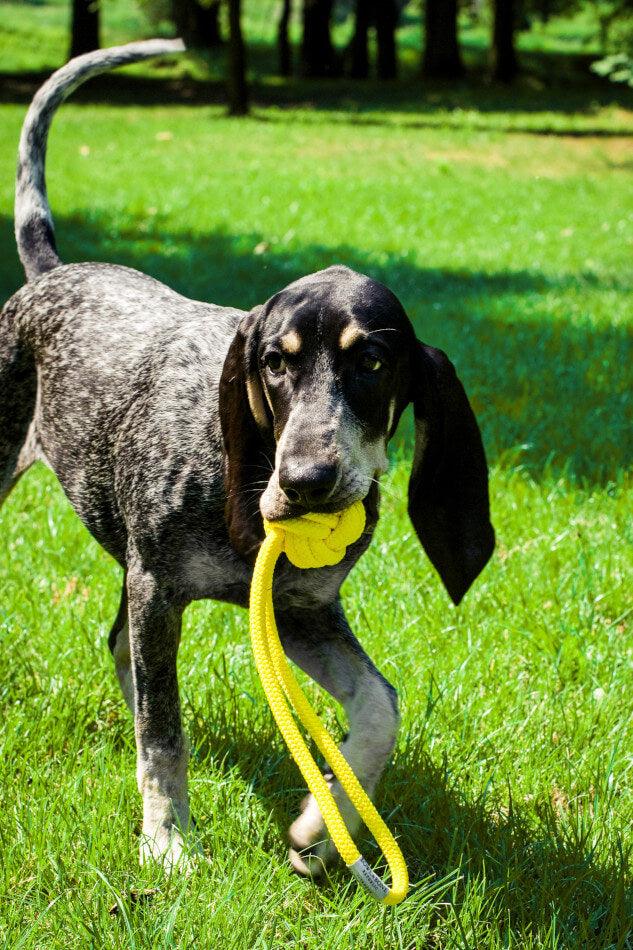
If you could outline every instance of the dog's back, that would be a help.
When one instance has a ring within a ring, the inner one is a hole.
[[[186,433],[190,453],[206,451],[206,471],[216,471],[221,437],[217,411],[218,387],[223,358],[243,312],[188,300],[147,275],[122,266],[85,263],[55,267],[21,289],[6,306],[0,321],[0,384],[4,396],[0,409],[0,454],[5,494],[34,460],[42,460],[55,471],[73,507],[96,538],[116,558],[123,561],[126,542],[125,513],[120,511],[122,479],[128,486],[128,470],[149,478],[142,495],[151,498],[151,484],[160,482],[160,469],[181,455],[179,441]],[[130,457],[135,445],[139,458]],[[218,491],[222,473],[217,471]]]

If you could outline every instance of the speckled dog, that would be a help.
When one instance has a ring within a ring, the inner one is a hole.
[[[263,536],[261,515],[280,520],[309,510],[336,511],[362,498],[368,514],[366,531],[338,566],[298,572],[283,558],[276,576],[275,603],[284,646],[292,659],[344,705],[350,731],[341,749],[371,795],[393,748],[398,721],[395,691],[370,662],[348,626],[339,599],[339,586],[369,544],[378,513],[378,477],[386,468],[386,446],[407,403],[414,402],[416,445],[409,490],[409,513],[418,536],[453,600],[458,603],[491,555],[495,539],[489,519],[487,468],[479,430],[463,389],[444,353],[417,341],[403,307],[385,286],[339,265],[298,280],[249,313],[187,299],[147,276],[125,267],[86,263],[63,266],[57,255],[44,178],[46,139],[54,109],[83,79],[114,66],[182,49],[180,41],[150,41],[82,56],[57,72],[36,95],[25,122],[20,143],[15,219],[18,248],[29,282],[6,304],[0,319],[0,502],[35,459],[52,467],[83,524],[126,571],[121,604],[109,640],[123,693],[134,716],[138,758],[137,775],[144,806],[141,858],[186,864],[185,835],[190,823],[187,787],[187,747],[181,726],[176,665],[183,609],[194,599],[212,598],[246,606],[253,561]],[[315,874],[334,855],[315,802],[310,798],[290,830],[291,860],[298,871]],[[359,819],[335,782],[333,787],[352,832]]]

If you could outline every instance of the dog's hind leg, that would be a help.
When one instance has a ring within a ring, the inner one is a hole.
[[[110,632],[108,640],[108,645],[114,659],[117,677],[125,700],[130,710],[134,715],[134,692],[131,665],[131,658],[129,638],[128,607],[127,591],[126,587],[127,575],[124,575],[123,587],[117,616]]]
[[[37,458],[36,437],[33,424],[37,394],[37,375],[32,355],[21,346],[10,318],[11,314],[6,309],[0,316],[0,507],[20,477]]]
[[[141,848],[141,864],[153,857],[169,870],[178,864],[180,869],[187,870],[190,862],[184,852],[184,835],[189,826],[189,806],[187,786],[188,746],[182,730],[176,665],[181,629],[182,608],[172,603],[154,574],[143,565],[138,555],[128,558],[127,573],[129,640],[133,676],[135,729],[137,750],[137,782],[143,801],[143,822]]]

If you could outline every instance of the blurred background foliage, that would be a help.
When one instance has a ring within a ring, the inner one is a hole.
[[[312,96],[344,90],[349,79],[369,80],[393,87],[395,79],[410,83],[462,80],[469,85],[522,82],[537,89],[557,82],[571,84],[589,81],[591,74],[630,84],[633,49],[633,0],[378,0],[71,0],[13,0],[0,3],[0,36],[3,40],[2,73],[5,81],[16,73],[50,70],[68,57],[97,47],[151,35],[182,35],[193,54],[183,63],[139,67],[136,72],[180,79],[183,97],[193,97],[192,84],[225,81],[231,112],[243,113],[249,109],[249,87],[290,88],[296,92],[308,80],[329,79],[331,88],[313,85]]]

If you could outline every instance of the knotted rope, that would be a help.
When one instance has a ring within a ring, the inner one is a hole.
[[[286,743],[316,801],[335,847],[353,874],[372,895],[387,905],[397,904],[405,898],[408,888],[408,871],[399,847],[351,768],[302,691],[286,660],[275,621],[272,594],[274,568],[281,553],[285,552],[291,563],[300,568],[315,568],[339,563],[344,557],[347,547],[359,539],[365,527],[365,511],[361,502],[357,502],[338,514],[311,514],[281,522],[264,522],[266,536],[256,560],[250,593],[250,631],[255,661],[271,710]],[[390,869],[392,881],[390,889],[374,872],[360,853],[349,833],[328,785],[310,752],[293,717],[293,707],[298,718],[314,741],[362,819],[383,852]]]

